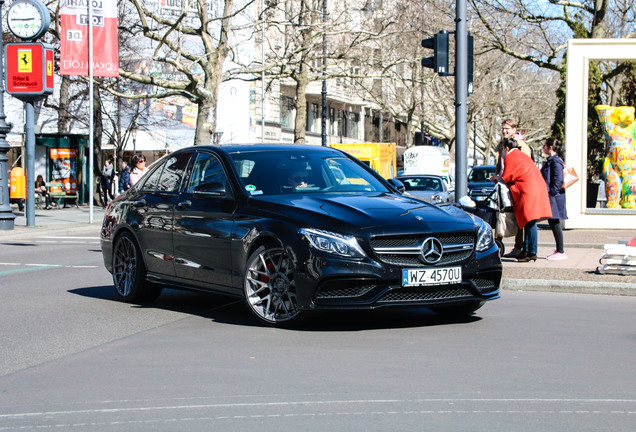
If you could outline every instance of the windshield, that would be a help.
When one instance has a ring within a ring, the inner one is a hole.
[[[302,152],[282,149],[275,151],[254,151],[230,153],[244,190],[252,196],[261,195],[296,194],[335,192],[340,193],[387,192],[387,187],[366,169],[345,156],[338,156],[326,157],[324,152]]]
[[[468,182],[486,182],[490,181],[490,176],[495,175],[496,168],[494,166],[492,167],[474,168],[470,173],[468,177]]]
[[[406,191],[443,191],[442,181],[440,178],[428,177],[402,177],[398,179],[404,184],[404,186]]]

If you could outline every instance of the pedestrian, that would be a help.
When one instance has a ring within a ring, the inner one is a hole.
[[[56,204],[53,202],[48,190],[45,182],[42,175],[38,175],[35,182],[35,188],[34,192],[38,195],[42,196],[45,200],[45,209],[48,210],[52,207],[56,207]]]
[[[101,186],[100,196],[100,200],[103,207],[107,207],[110,198],[111,201],[114,197],[112,190],[112,182],[115,174],[114,169],[111,158],[107,158],[104,163],[104,166],[101,172],[100,186]]]
[[[542,166],[541,171],[547,187],[552,212],[552,216],[548,221],[554,237],[556,245],[556,250],[546,258],[549,260],[563,260],[567,259],[564,249],[563,233],[561,226],[561,219],[567,219],[565,189],[563,189],[563,182],[564,162],[562,158],[562,147],[556,138],[549,138],[544,141],[543,152],[547,157]]]
[[[503,140],[508,139],[514,140],[521,152],[533,159],[532,149],[526,142],[522,134],[518,132],[518,122],[511,118],[507,118],[502,123],[502,139],[496,148],[495,154],[496,162],[496,175],[490,177],[491,181],[496,182],[503,172],[504,166],[502,157],[503,147]],[[524,249],[524,244],[525,238],[522,226],[520,226],[516,235],[513,249],[508,253],[504,255],[504,257],[511,258],[518,258],[522,253]]]
[[[145,174],[147,170],[145,166],[146,158],[142,153],[136,153],[131,160],[132,169],[130,173],[130,185],[132,186]]]
[[[125,160],[122,160],[121,171],[119,182],[119,193],[121,194],[128,190],[131,186],[130,175],[128,164]]]
[[[517,141],[504,138],[502,149],[502,162],[504,166],[501,178],[505,181],[509,188],[513,201],[513,208],[518,226],[524,230],[524,248],[522,254],[517,257],[517,261],[522,262],[537,261],[538,235],[537,222],[552,217],[552,212],[546,186],[541,173],[531,158],[519,149]]]

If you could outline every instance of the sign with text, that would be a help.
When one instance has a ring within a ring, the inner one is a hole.
[[[5,46],[6,78],[6,92],[21,100],[36,100],[42,97],[53,93],[53,47],[47,44],[39,43],[10,43]]]
[[[119,77],[117,19],[117,0],[60,0],[61,47],[60,62],[60,75],[68,75],[89,76],[89,44],[91,40],[88,29],[92,28],[92,37],[93,55],[92,70],[94,76]],[[91,26],[89,26],[89,6],[91,10]]]

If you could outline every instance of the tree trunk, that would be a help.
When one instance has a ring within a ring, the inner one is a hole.
[[[62,75],[62,81],[60,87],[60,98],[59,102],[57,127],[58,133],[65,133],[69,132],[69,125],[70,121],[69,110],[70,99],[69,90],[71,82],[70,78],[66,75]]]
[[[102,160],[101,141],[103,132],[102,111],[101,100],[99,96],[99,90],[96,84],[94,85],[93,94],[93,111],[91,114],[93,117],[93,145],[94,169],[96,173],[101,173]]]
[[[306,138],[307,108],[306,91],[307,84],[306,80],[296,80],[296,112],[294,130],[294,142],[298,144],[306,144]]]

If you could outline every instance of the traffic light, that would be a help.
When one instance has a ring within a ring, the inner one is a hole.
[[[449,61],[449,33],[446,31],[441,31],[431,38],[423,39],[421,43],[423,48],[431,48],[435,51],[433,57],[424,57],[421,62],[423,67],[432,68],[437,73],[441,75],[448,75]]]

